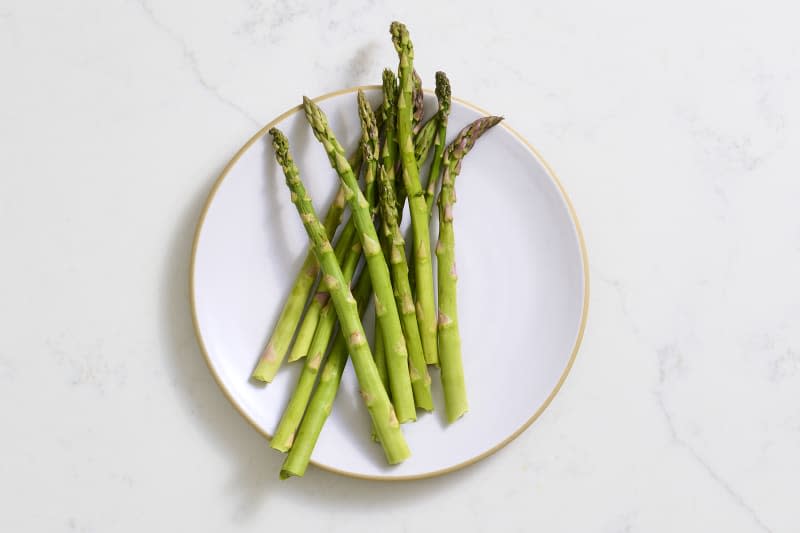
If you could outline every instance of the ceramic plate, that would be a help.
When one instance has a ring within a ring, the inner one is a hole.
[[[405,479],[441,474],[472,463],[501,448],[531,424],[554,397],[569,370],[578,348],[586,319],[588,288],[586,257],[580,230],[570,203],[555,176],[534,149],[504,122],[483,136],[465,159],[457,184],[458,201],[454,211],[459,284],[458,293],[464,364],[470,411],[455,424],[446,425],[438,371],[432,370],[434,397],[437,410],[403,426],[413,456],[400,465],[386,466],[381,447],[370,439],[369,417],[360,399],[352,366],[348,365],[338,397],[313,453],[312,462],[321,468],[362,478]],[[320,144],[315,140],[299,108],[293,108],[264,127],[233,158],[212,189],[197,227],[191,266],[192,309],[199,342],[217,381],[236,409],[267,438],[275,429],[303,363],[285,364],[272,384],[260,387],[248,378],[273,326],[307,248],[307,238],[274,159],[267,130],[275,124],[289,136],[294,157],[319,212],[325,209],[339,184]],[[360,138],[355,88],[317,98],[339,139],[350,152]],[[447,140],[466,124],[487,113],[464,101],[453,101]],[[380,101],[380,88],[363,87],[374,104]],[[435,99],[428,93],[425,108],[435,110]],[[435,242],[437,224],[434,218],[431,242]]]

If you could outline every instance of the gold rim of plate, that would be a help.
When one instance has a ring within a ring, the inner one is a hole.
[[[506,129],[526,146],[545,169],[559,190],[567,207],[578,237],[583,269],[584,290],[580,324],[575,343],[566,366],[551,392],[530,418],[511,434],[493,447],[470,459],[455,465],[423,474],[400,476],[365,475],[348,471],[311,461],[317,468],[352,478],[383,481],[401,481],[431,478],[459,470],[476,463],[500,450],[516,438],[536,421],[556,396],[566,379],[574,363],[582,341],[587,321],[589,298],[589,273],[587,252],[582,230],[573,206],[564,188],[553,170],[536,149],[519,133],[503,121],[499,125]],[[302,106],[298,105],[279,115],[252,136],[237,152],[224,168],[214,183],[206,200],[197,223],[192,245],[190,265],[189,287],[193,326],[196,338],[209,370],[226,397],[238,412],[257,431],[267,439],[271,439],[271,435],[265,431],[243,410],[220,378],[209,356],[199,328],[195,298],[194,283],[196,252],[201,231],[209,208],[214,199],[218,189],[230,170],[247,150],[267,133],[269,129],[293,114],[302,110]],[[328,93],[313,99],[317,103],[338,96],[363,90],[372,90],[381,89],[381,85],[362,85]],[[466,106],[486,116],[491,115],[487,111],[463,99],[452,97],[454,101]],[[425,93],[434,93],[426,88]]]

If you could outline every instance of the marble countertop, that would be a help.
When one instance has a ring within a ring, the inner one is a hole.
[[[792,532],[798,529],[796,498],[800,468],[800,310],[797,280],[800,263],[800,163],[800,41],[791,3],[643,2],[628,1],[497,4],[417,2],[235,2],[139,1],[30,2],[0,1],[0,245],[0,425],[0,531],[306,531],[425,530],[591,532]],[[299,97],[377,81],[382,67],[396,63],[386,28],[395,17],[408,23],[415,42],[417,67],[429,84],[436,69],[446,68],[457,95],[501,115],[535,145],[557,172],[579,212],[588,247],[592,285],[588,328],[575,367],[554,402],[528,431],[495,456],[457,473],[418,482],[382,483],[348,479],[312,468],[304,480],[277,481],[280,457],[231,407],[210,376],[194,339],[188,304],[188,262],[194,225],[210,185],[232,154],[265,122],[299,101]]]

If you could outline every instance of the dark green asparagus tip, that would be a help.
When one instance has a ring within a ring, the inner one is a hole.
[[[419,125],[424,114],[424,93],[422,89],[422,80],[415,68],[413,71],[413,78],[414,86],[412,94],[413,100],[413,121],[415,125]],[[417,126],[415,126],[415,134],[417,131]]]
[[[438,71],[435,76],[436,84],[435,92],[438,102],[440,112],[445,118],[449,115],[451,100],[451,88],[449,80],[444,72]]]
[[[494,126],[501,122],[505,118],[502,116],[490,116],[485,118],[483,122],[485,129],[489,129]]]
[[[316,115],[316,104],[309,98],[303,95],[303,105],[304,111],[307,116],[311,116]]]
[[[359,113],[362,123],[367,120],[369,115],[366,111],[371,109],[366,99],[366,95],[362,89],[357,90],[357,98]]]
[[[313,101],[307,97],[303,95],[303,106],[306,117],[316,138],[321,141],[324,137],[325,132],[327,128],[327,118]]]
[[[396,90],[397,82],[395,72],[388,68],[385,68],[383,72],[383,83],[384,91],[388,87],[394,87]]]
[[[288,145],[288,140],[284,134],[277,128],[274,127],[269,130],[269,133],[272,137],[272,143],[276,153],[276,158],[280,161],[285,160],[288,155],[289,146]]]
[[[379,153],[378,130],[374,113],[363,91],[359,90],[357,94],[358,105],[362,131],[362,147],[364,151],[364,155],[367,160],[377,160]]]
[[[308,97],[304,96],[303,97],[303,109],[305,114],[309,120],[310,121],[314,113],[313,112],[313,102]]]
[[[395,73],[388,68],[383,70],[383,83],[382,87],[383,91],[383,119],[386,120],[392,115],[395,104],[397,89],[397,79]]]
[[[391,22],[390,31],[394,45],[397,51],[400,52],[404,49],[411,49],[412,46],[407,28],[403,23],[397,21]]]
[[[389,227],[394,227],[398,224],[397,219],[397,208],[396,210],[397,201],[393,186],[385,168],[381,166],[379,171],[380,195],[380,199],[379,208],[384,221]]]
[[[381,119],[385,125],[389,120],[394,121],[393,119],[395,111],[395,104],[397,89],[397,79],[393,71],[387,68],[383,72],[383,83],[382,88],[383,96],[383,100],[381,108]]]
[[[482,117],[474,121],[461,130],[445,152],[445,161],[449,164],[454,164],[456,175],[460,170],[460,166],[464,156],[469,152],[476,142],[484,133],[503,120],[503,117],[497,116],[490,116],[486,117]]]

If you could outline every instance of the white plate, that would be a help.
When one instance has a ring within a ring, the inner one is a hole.
[[[483,136],[465,159],[457,184],[458,201],[454,211],[459,282],[459,314],[470,411],[455,424],[446,425],[437,370],[432,372],[436,410],[403,427],[413,456],[399,466],[386,466],[380,446],[371,441],[368,416],[356,391],[356,378],[349,364],[334,409],[323,430],[311,459],[316,466],[351,476],[382,479],[403,479],[434,476],[470,464],[501,448],[529,426],[552,400],[570,369],[581,339],[587,313],[588,283],[585,251],[577,220],[561,185],[534,149],[504,122]],[[191,266],[192,309],[199,342],[211,370],[226,395],[245,418],[266,437],[276,428],[302,363],[285,364],[274,381],[264,388],[248,379],[279,312],[307,246],[307,239],[275,160],[266,130],[275,125],[288,135],[294,157],[319,212],[326,208],[338,183],[320,144],[314,139],[302,113],[295,107],[265,126],[234,157],[214,185],[197,228]],[[359,137],[355,88],[317,98],[348,153]],[[447,141],[464,125],[486,113],[460,100],[453,102]],[[363,87],[374,104],[380,100],[380,87]],[[425,107],[435,109],[435,99],[428,93]],[[434,243],[437,223],[434,218],[431,238]]]

